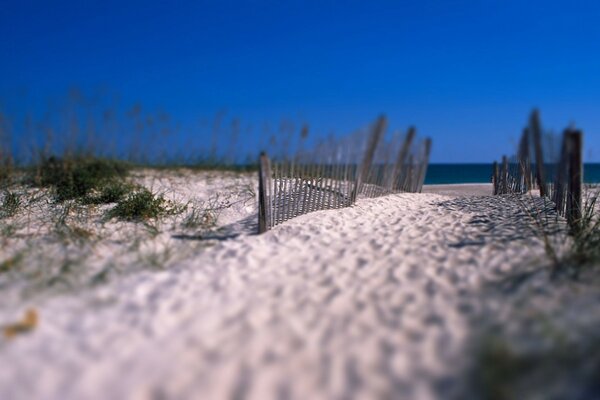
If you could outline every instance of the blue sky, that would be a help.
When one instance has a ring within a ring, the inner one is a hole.
[[[212,2],[92,1],[0,1],[0,104],[9,115],[41,111],[49,99],[60,97],[74,85],[87,92],[102,87],[119,94],[122,104],[142,103],[145,109],[167,111],[183,128],[184,133],[170,137],[174,148],[194,140],[207,141],[206,132],[194,132],[197,120],[213,118],[220,110],[249,124],[275,123],[283,119],[309,123],[314,134],[343,134],[367,124],[382,112],[388,114],[392,128],[403,129],[413,123],[421,134],[433,137],[432,162],[487,162],[511,152],[532,107],[540,107],[545,126],[560,130],[573,121],[585,131],[586,161],[600,161],[600,2],[591,1],[432,1],[358,2],[216,1]],[[252,152],[255,132],[242,140],[240,145]]]

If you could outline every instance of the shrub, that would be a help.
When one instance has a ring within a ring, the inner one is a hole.
[[[20,198],[15,192],[5,191],[4,196],[0,210],[0,218],[9,217],[15,215],[19,208],[21,204]]]
[[[117,205],[109,212],[109,217],[129,221],[141,221],[159,217],[168,213],[168,202],[161,196],[156,195],[143,187],[130,193],[125,197],[119,201]]]
[[[103,204],[116,203],[122,200],[126,195],[130,193],[134,190],[134,186],[130,184],[118,181],[110,181],[100,188],[96,194],[87,195],[82,201],[86,204]]]
[[[83,158],[79,157],[62,159],[54,157],[50,157],[41,163],[38,170],[39,184],[43,187],[52,187],[56,192],[58,200],[62,201],[70,199],[81,198],[87,195],[94,189],[98,189],[110,182],[125,177],[128,171],[127,165],[118,161],[94,158]]]

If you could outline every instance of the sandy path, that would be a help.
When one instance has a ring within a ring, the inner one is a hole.
[[[541,254],[525,243],[525,230],[508,217],[515,205],[503,197],[452,197],[433,194],[402,194],[361,201],[350,209],[317,212],[297,218],[261,236],[241,236],[221,243],[169,271],[137,273],[83,295],[67,295],[36,304],[42,322],[34,333],[0,344],[0,399],[35,399],[212,398],[255,399],[447,398],[460,391],[464,349],[469,337],[469,320],[480,311],[479,290],[485,278]]]
[[[476,196],[490,196],[493,192],[493,184],[489,183],[481,183],[477,184],[446,184],[424,185],[422,191],[424,193],[432,193],[455,197]]]

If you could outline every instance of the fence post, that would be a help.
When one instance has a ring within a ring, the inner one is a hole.
[[[508,186],[508,160],[507,156],[504,155],[502,158],[502,173],[501,182],[502,194],[507,194],[509,193]]]
[[[569,169],[569,154],[570,156],[569,147],[568,130],[564,130],[561,145],[560,159],[556,169],[556,173],[552,196],[552,200],[554,201],[557,212],[561,215],[565,215],[565,189],[568,185],[564,184],[567,178]]]
[[[382,115],[378,119],[368,141],[365,153],[357,174],[354,188],[352,193],[351,202],[355,203],[357,196],[361,189],[363,180],[368,178],[377,145],[386,127],[387,123],[386,117]]]
[[[410,153],[408,163],[408,167],[404,181],[403,185],[404,185],[405,189],[403,189],[407,192],[411,192],[411,189],[413,184],[414,156]]]
[[[495,160],[493,163],[492,173],[493,189],[493,194],[498,196],[499,192],[499,185],[498,181],[499,173],[498,164]]]
[[[566,133],[566,138],[568,142],[567,148],[569,153],[568,158],[569,170],[568,185],[567,208],[567,220],[571,229],[577,229],[582,216],[582,184],[583,176],[582,153],[582,135],[581,131],[571,130]]]
[[[536,176],[538,185],[540,192],[540,196],[545,197],[547,193],[544,170],[544,165],[543,152],[541,140],[541,127],[539,115],[539,111],[536,109],[534,109],[531,114],[530,119],[530,124],[532,136],[534,142],[534,146],[536,162],[536,169],[537,171]]]
[[[418,186],[416,189],[416,192],[421,193],[425,178],[428,166],[430,154],[431,150],[432,142],[431,138],[426,138],[424,145],[425,147],[424,152],[424,156],[419,173]]]
[[[270,227],[270,204],[271,200],[268,195],[271,175],[269,160],[265,152],[261,152],[259,159],[259,191],[258,230],[259,234],[267,231]]]
[[[402,169],[405,163],[406,157],[409,151],[414,138],[416,133],[416,130],[414,126],[410,126],[408,130],[405,140],[404,140],[395,162],[391,181],[389,185],[389,191],[397,191],[400,187],[401,183],[399,182],[402,173]]]
[[[530,160],[529,139],[529,128],[524,128],[521,139],[520,147],[519,162],[521,169],[523,177],[524,191],[528,192],[532,189],[531,176],[531,164]]]

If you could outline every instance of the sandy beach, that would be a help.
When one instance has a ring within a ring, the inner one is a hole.
[[[600,400],[600,1],[480,1],[312,2],[234,1],[1,1],[0,18],[0,202],[0,400]]]
[[[490,183],[476,183],[474,184],[445,184],[425,185],[423,188],[422,193],[430,193],[444,195],[453,197],[474,196],[488,196],[493,194],[493,185]]]
[[[521,307],[525,294],[507,298],[487,288],[502,278],[527,268],[542,268],[549,263],[539,238],[529,225],[522,223],[523,208],[508,196],[490,196],[491,185],[446,185],[425,187],[422,194],[396,194],[374,199],[363,199],[351,208],[315,212],[295,218],[262,235],[254,235],[256,204],[239,191],[242,183],[252,186],[254,175],[216,176],[210,184],[203,174],[190,174],[179,177],[138,178],[179,201],[205,202],[219,190],[233,203],[220,214],[217,226],[201,233],[181,229],[182,215],[163,222],[157,235],[143,235],[135,256],[129,250],[133,235],[146,229],[132,223],[118,231],[113,223],[88,222],[98,230],[98,239],[67,245],[83,254],[76,267],[93,263],[95,273],[114,263],[116,271],[100,284],[87,285],[93,274],[77,274],[67,289],[59,285],[33,296],[26,283],[14,276],[0,281],[9,301],[0,307],[0,325],[19,319],[28,308],[36,309],[39,321],[35,329],[14,339],[0,339],[0,399],[415,399],[468,398],[467,376],[474,360],[468,355],[483,319],[503,322],[505,330],[516,333],[521,327],[511,325],[513,311]],[[25,241],[40,248],[35,260],[44,260],[42,253],[57,255],[60,247],[45,234],[28,233],[4,239],[3,260]],[[576,303],[592,308],[586,319],[567,314],[565,327],[579,326],[574,334],[594,327],[599,317],[594,295],[582,293]],[[555,293],[564,293],[538,307],[549,314],[558,303],[575,304],[568,288]],[[165,247],[171,250],[159,268],[145,268],[144,251],[159,255]],[[534,296],[547,296],[542,284],[548,279],[542,274],[528,285],[539,288]]]

